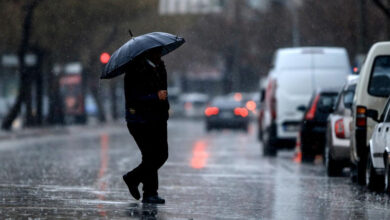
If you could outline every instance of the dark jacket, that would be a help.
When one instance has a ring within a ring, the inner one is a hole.
[[[141,123],[157,121],[166,121],[169,116],[168,112],[169,108],[169,104],[168,100],[159,100],[158,95],[158,90],[167,90],[167,75],[164,63],[162,61],[158,66],[154,67],[147,62],[145,58],[141,58],[135,62],[125,70],[124,85],[126,105],[126,121],[129,123]]]

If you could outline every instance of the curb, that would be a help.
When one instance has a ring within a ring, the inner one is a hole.
[[[47,127],[43,128],[27,128],[19,130],[11,131],[0,131],[0,141],[5,140],[9,140],[23,138],[36,137],[40,137],[50,135],[63,135],[68,134],[70,133],[68,127]]]

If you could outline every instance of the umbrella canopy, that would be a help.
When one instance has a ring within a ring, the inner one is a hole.
[[[168,33],[160,32],[154,32],[135,37],[131,39],[114,52],[109,61],[105,66],[100,78],[103,79],[109,79],[117,76],[123,73],[124,67],[138,56],[143,53],[151,49],[158,47],[162,47],[162,56],[167,54],[181,46],[185,41],[183,38]]]

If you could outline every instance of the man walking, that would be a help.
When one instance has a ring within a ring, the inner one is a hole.
[[[128,130],[133,137],[141,152],[142,156],[142,162],[134,169],[123,176],[123,179],[127,185],[132,196],[137,200],[141,198],[138,188],[139,184],[143,183],[143,194],[142,203],[164,204],[165,200],[158,195],[158,169],[164,164],[168,157],[167,126],[169,103],[167,97],[167,75],[163,61],[161,60],[162,48],[158,47],[150,50],[139,56],[130,64],[125,69],[124,85],[126,105],[126,118]]]

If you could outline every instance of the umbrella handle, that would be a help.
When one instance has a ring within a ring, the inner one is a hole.
[[[131,29],[128,30],[130,36],[132,37],[130,38],[133,38],[133,34],[131,30]]]

